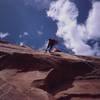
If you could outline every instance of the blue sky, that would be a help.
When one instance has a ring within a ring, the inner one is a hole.
[[[90,9],[91,11],[92,6],[92,2],[91,1],[93,0],[89,1],[91,0],[72,0],[76,5],[79,10],[79,15],[77,19],[78,23],[84,23],[86,20],[88,16]]]
[[[61,23],[60,22],[59,18],[52,18],[56,15],[48,15],[48,12],[52,12],[51,8],[53,2],[55,5],[61,1],[59,0],[38,0],[0,0],[0,34],[1,39],[6,40],[12,43],[29,45],[30,46],[37,49],[42,48],[43,48],[48,38],[57,38],[62,42],[59,44],[59,48],[63,50],[68,52],[71,50],[77,54],[77,47],[69,45],[71,46],[66,45],[66,41],[70,40],[71,38],[70,36],[69,40],[67,37],[66,39],[62,36],[57,35],[58,30],[60,29],[57,25]],[[67,2],[65,1],[71,2],[74,4],[77,9],[78,13],[77,18],[76,16],[77,25],[85,25],[87,20],[89,16],[89,14],[93,7],[93,2],[100,1],[96,0],[92,1],[93,0],[61,0],[65,2]],[[86,42],[84,43],[87,44],[91,47],[93,46],[95,50],[95,48],[94,45],[98,43],[97,39],[95,37],[95,41],[96,41],[93,45],[90,43],[90,39],[91,41],[93,40],[94,42],[94,37],[87,39],[82,39]],[[83,48],[82,51],[79,50],[78,52],[82,52],[78,54],[85,54],[87,55],[89,53],[81,53],[83,52]],[[57,8],[57,10],[61,9],[62,11],[62,8]],[[90,53],[90,55],[94,54],[95,53]],[[7,35],[6,35],[3,34],[9,34]],[[70,16],[73,17],[73,16],[74,15]],[[2,35],[5,35],[3,36],[2,38]],[[62,15],[63,16],[66,14]],[[66,21],[67,17],[65,20]],[[82,43],[78,44],[79,45]],[[55,9],[54,7],[53,9]],[[69,44],[71,44],[70,42]],[[75,11],[76,13],[76,10]],[[67,15],[67,12],[66,13]],[[67,32],[66,33],[67,35]]]
[[[52,36],[56,31],[57,26],[56,25],[51,19],[46,16],[46,14],[45,10],[41,9],[43,10],[38,10],[38,9],[28,5],[24,5],[26,4],[20,0],[7,0],[9,1],[4,0],[0,0],[0,32],[4,32],[2,33],[8,32],[9,34],[10,35],[6,38],[8,41],[15,42],[19,43],[21,40],[19,37],[19,35],[25,33],[23,32],[28,32],[30,36],[31,37],[24,37],[25,39],[21,41],[23,41],[28,44],[30,45],[34,45],[34,46],[38,47],[43,45],[44,40]],[[39,32],[40,30],[43,34],[41,36],[36,32]],[[36,42],[37,41],[39,42]]]

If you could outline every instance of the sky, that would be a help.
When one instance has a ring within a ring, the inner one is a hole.
[[[18,44],[21,45],[27,45],[33,48],[34,49],[40,50],[44,50],[46,46],[48,38],[54,38],[59,40],[60,42],[57,48],[58,48],[62,51],[73,54],[82,55],[91,55],[100,56],[100,22],[99,24],[100,16],[99,10],[100,8],[100,0],[0,0],[0,39],[8,41],[12,43]]]

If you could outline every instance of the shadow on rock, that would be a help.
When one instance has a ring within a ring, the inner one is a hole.
[[[11,54],[2,54],[0,60],[0,70],[7,68],[5,69],[9,68],[7,69],[17,69],[21,72],[24,72],[32,70],[36,70],[45,71],[51,69],[53,67],[53,63],[52,63],[46,59],[47,58],[40,56],[42,57],[35,56],[35,57],[31,54],[24,54],[15,53]]]
[[[39,87],[45,90],[50,93],[55,94],[55,93],[64,89],[66,89],[66,90],[74,86],[72,84],[75,79],[76,76],[83,76],[88,73],[89,73],[93,70],[91,66],[90,67],[89,63],[83,62],[71,62],[63,61],[58,65],[60,66],[56,68],[50,72],[44,81],[44,86]]]

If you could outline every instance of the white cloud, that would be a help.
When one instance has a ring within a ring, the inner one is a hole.
[[[24,36],[28,36],[30,34],[28,32],[24,32],[23,34]]]
[[[19,46],[20,44],[20,46],[24,46],[24,42],[20,42]]]
[[[97,42],[94,46],[94,48],[95,52],[96,50],[95,55],[100,56],[100,47],[99,47]]]
[[[44,33],[41,31],[37,31],[37,32],[38,35],[42,35]]]
[[[8,36],[10,34],[8,33],[4,33],[0,32],[0,39],[2,39]]]
[[[100,2],[94,2],[93,7],[93,8],[90,12],[89,16],[87,20],[87,29],[89,38],[100,38],[100,21],[99,23],[100,19]]]
[[[93,49],[88,45],[84,42],[87,41],[90,36],[90,38],[93,37],[99,37],[100,35],[100,22],[99,24],[100,16],[99,10],[100,8],[100,4],[99,2],[95,2],[93,5],[93,9],[91,11],[87,20],[87,21],[86,25],[81,25],[77,24],[78,10],[76,6],[73,2],[70,2],[70,0],[57,0],[59,1],[54,1],[51,3],[49,11],[48,10],[47,15],[53,19],[53,20],[57,20],[58,21],[57,23],[58,29],[56,35],[64,39],[65,42],[64,43],[67,48],[71,48],[75,53],[75,54],[82,55],[94,55],[96,53],[97,49],[97,47]]]
[[[38,9],[39,10],[47,8],[49,8],[49,7],[51,0],[24,0],[26,6],[27,5],[28,5]]]
[[[24,32],[23,34],[19,34],[19,38],[24,38],[30,35],[29,34],[28,32]]]

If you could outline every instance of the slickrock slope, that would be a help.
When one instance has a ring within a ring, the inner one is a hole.
[[[60,52],[48,53],[37,51],[32,50],[30,47],[26,46],[20,47],[22,46],[14,45],[0,41],[0,100],[100,100],[100,58],[95,57],[71,55]]]

